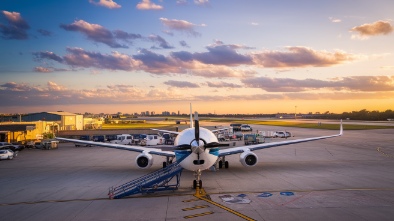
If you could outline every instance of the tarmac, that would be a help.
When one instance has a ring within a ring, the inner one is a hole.
[[[22,150],[14,160],[0,160],[0,219],[4,221],[9,220],[40,220],[166,220],[244,220],[248,218],[254,220],[394,220],[394,129],[344,131],[344,136],[329,139],[260,150],[255,152],[260,159],[255,167],[243,167],[239,161],[239,154],[226,157],[230,164],[230,169],[202,171],[203,189],[207,195],[202,199],[192,188],[193,172],[183,170],[179,190],[142,195],[138,194],[127,198],[110,200],[107,195],[110,187],[119,185],[161,168],[163,159],[159,156],[154,157],[154,163],[151,168],[143,170],[135,167],[135,159],[138,153],[100,147],[77,147],[69,143],[60,143],[58,149],[48,150],[30,149]],[[335,134],[339,131],[290,128],[252,125],[254,130],[288,130],[295,136],[287,139],[294,139]],[[280,141],[284,138],[270,138],[267,142]],[[237,145],[244,144],[240,140]]]

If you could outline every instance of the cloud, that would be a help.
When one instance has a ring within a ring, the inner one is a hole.
[[[85,105],[94,104],[103,104],[107,105],[116,104],[150,103],[154,102],[161,103],[167,100],[176,101],[227,101],[272,100],[279,100],[283,101],[290,100],[346,100],[389,99],[394,98],[394,93],[393,89],[385,91],[356,91],[340,91],[334,90],[326,92],[313,91],[270,93],[271,92],[253,93],[242,95],[237,92],[231,93],[221,96],[216,94],[206,95],[190,95],[183,89],[174,86],[167,89],[156,89],[158,88],[141,89],[125,84],[107,85],[101,88],[85,89],[81,90],[71,89],[52,81],[48,81],[45,85],[34,85],[23,83],[7,82],[0,85],[0,99],[3,106],[22,106],[26,108],[30,106],[55,105],[72,105],[81,104]],[[360,80],[360,77],[351,77],[349,81],[355,81]],[[379,76],[377,81],[382,83],[385,79]],[[371,83],[367,88],[377,88],[377,85],[370,87]],[[343,80],[338,79],[339,82],[347,82],[347,80]],[[167,83],[177,85],[176,81]],[[390,76],[390,81],[393,81],[394,76]],[[182,86],[182,80],[177,83]],[[361,86],[356,86],[356,88],[361,88]],[[366,82],[364,79],[360,81]]]
[[[50,36],[53,34],[51,32],[43,29],[38,29],[37,31],[43,36]]]
[[[118,52],[113,52],[110,55],[93,52],[89,52],[84,50],[80,48],[68,48],[67,50],[69,53],[63,57],[64,63],[65,63],[74,67],[91,67],[104,69],[115,70],[120,70],[129,71],[136,70],[141,63],[129,56]]]
[[[333,23],[338,23],[342,22],[341,19],[336,18],[332,17],[329,17],[329,20]]]
[[[131,85],[117,84],[119,85],[109,85],[106,87],[112,91],[116,91],[124,93],[133,92],[137,91],[136,90],[136,88],[135,88]]]
[[[129,43],[133,43],[132,42],[131,40],[140,39],[143,37],[139,34],[135,34],[129,33],[119,30],[115,30],[114,32],[113,30],[113,33],[117,39],[122,40]]]
[[[181,5],[186,5],[187,4],[187,0],[177,0],[176,3],[176,4]]]
[[[45,52],[36,52],[32,53],[35,58],[37,61],[41,61],[43,59],[53,60],[58,62],[61,63],[63,62],[63,58],[59,56],[52,52],[47,51]]]
[[[212,45],[205,48],[209,51],[207,52],[191,53],[186,51],[174,52],[171,55],[176,58],[183,61],[190,61],[195,60],[205,64],[206,64],[233,66],[251,64],[253,64],[253,58],[249,55],[243,55],[238,53],[235,49],[240,46],[230,45]]]
[[[387,21],[377,21],[371,24],[364,24],[359,26],[353,27],[350,31],[356,32],[359,34],[355,35],[352,35],[352,38],[357,38],[362,39],[367,38],[371,36],[383,35],[387,35],[391,33],[394,29],[392,25]]]
[[[55,72],[56,70],[56,72],[59,71],[71,71],[66,69],[61,68],[47,67],[37,66],[39,67],[35,67],[34,70],[34,72],[47,73]]]
[[[151,35],[147,38],[156,43],[158,43],[159,47],[165,49],[170,49],[174,48],[174,47],[170,45],[167,41],[160,36],[158,35]],[[152,47],[155,48],[157,47]]]
[[[111,47],[112,48],[129,48],[125,45],[122,45],[116,42],[116,37],[112,32],[100,25],[96,24],[92,24],[87,22],[83,20],[78,20],[69,25],[63,24],[59,26],[62,28],[68,31],[75,31],[80,32],[87,36],[87,38],[93,41],[105,44]]]
[[[163,8],[164,7],[151,2],[151,0],[142,0],[142,2],[138,3],[136,7],[137,9],[142,10],[162,10]]]
[[[31,28],[30,27],[26,21],[21,17],[20,13],[16,12],[1,11],[1,13],[4,17],[7,20],[8,24],[4,24],[0,23],[0,32],[1,34],[3,39],[7,39],[22,40],[28,39],[28,37],[27,30]]]
[[[252,56],[255,64],[264,67],[278,68],[299,67],[305,67],[309,66],[316,67],[323,67],[330,66],[352,61],[356,59],[356,56],[347,53],[342,51],[336,51],[332,53],[325,51],[317,51],[310,48],[304,47],[287,47],[288,51],[287,52],[273,51],[255,52]]]
[[[369,92],[390,91],[394,91],[394,76],[354,76],[350,77],[346,77],[328,80],[306,79],[302,80],[286,78],[253,77],[240,80],[248,87],[255,88],[259,88],[268,92],[299,92],[316,90],[323,89],[327,89],[335,91],[342,90],[358,92]]]
[[[231,83],[223,82],[206,82],[208,87],[219,88],[242,88],[242,85],[235,84]]]
[[[0,85],[0,89],[5,90],[7,90],[12,92],[23,91],[30,91],[31,89],[31,87],[26,84],[18,84],[14,82],[10,82]]]
[[[141,70],[151,73],[157,74],[178,73],[186,73],[186,69],[183,67],[185,66],[171,57],[167,57],[163,55],[157,54],[153,52],[146,49],[141,49],[138,54],[133,56],[134,59],[138,60],[143,64],[140,66]]]
[[[186,33],[187,34],[193,36],[200,36],[201,34],[195,31],[194,28],[194,27],[199,26],[205,26],[204,24],[200,25],[196,25],[187,21],[183,20],[170,19],[164,18],[160,18],[160,20],[164,26],[165,26],[171,30],[174,30]]]
[[[54,82],[48,81],[47,83],[47,87],[49,91],[64,91],[68,90],[63,86],[59,85],[58,84]]]
[[[197,5],[204,6],[208,6],[209,4],[209,0],[194,0],[194,3]]]
[[[178,43],[183,47],[189,48],[190,46],[186,43],[187,42],[183,40]]]
[[[48,73],[49,73],[54,71],[48,68],[42,67],[35,67],[34,70],[35,72]]]
[[[99,0],[98,2],[94,0],[89,0],[89,3],[96,5],[101,6],[112,9],[121,8],[121,5],[118,4],[112,0]]]
[[[288,52],[269,51],[255,52],[243,54],[239,53],[236,49],[249,49],[248,47],[240,45],[234,45],[217,44],[206,47],[206,52],[193,53],[186,51],[171,52],[167,55],[159,54],[147,49],[140,49],[136,55],[128,55],[115,51],[110,54],[104,54],[97,52],[86,51],[81,48],[67,48],[67,54],[63,56],[59,56],[52,52],[33,52],[34,61],[41,61],[44,59],[56,61],[62,64],[68,65],[74,68],[88,68],[131,71],[143,71],[149,73],[160,75],[170,75],[175,74],[199,76],[209,78],[239,78],[252,77],[256,75],[256,71],[251,71],[253,67],[264,68],[280,68],[305,67],[321,67],[334,65],[355,60],[360,56],[350,54],[338,51],[332,53],[324,51],[316,51],[308,48],[300,47],[291,47]],[[158,43],[160,48],[173,48],[166,41],[159,36],[153,35],[149,38]]]
[[[169,86],[181,88],[199,88],[200,86],[198,84],[185,81],[180,81],[170,80],[163,83]]]
[[[235,50],[238,46],[230,45],[214,45],[212,46],[208,46],[207,48],[208,52],[196,53],[193,54],[193,58],[203,63],[208,64],[225,65],[229,66],[233,66],[247,64],[252,64],[252,57],[248,55],[244,55],[240,54]]]
[[[81,104],[85,105],[94,104],[119,104],[144,103],[152,101],[163,102],[163,100],[177,100],[183,96],[177,90],[171,89],[162,90],[158,89],[142,90],[129,85],[120,84],[116,85],[108,85],[103,88],[99,88],[79,90],[70,89],[49,80],[44,86],[33,86],[28,84],[11,82],[0,84],[0,99],[2,100],[2,104],[8,106],[22,106],[26,107],[30,106],[51,105],[70,105]]]

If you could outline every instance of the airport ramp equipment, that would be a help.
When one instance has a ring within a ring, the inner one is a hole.
[[[110,187],[108,195],[110,199],[119,199],[128,196],[140,193],[144,194],[145,193],[152,193],[158,191],[173,190],[177,190],[180,184],[180,179],[181,173],[183,169],[176,160],[175,162],[163,168],[143,176],[131,181],[119,186],[115,187]],[[174,177],[176,177],[176,184],[169,184]]]

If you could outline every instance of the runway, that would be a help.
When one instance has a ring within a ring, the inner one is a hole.
[[[255,220],[392,220],[394,213],[394,129],[344,131],[344,136],[335,138],[256,151],[260,161],[255,167],[247,168],[242,166],[237,155],[225,157],[230,163],[230,168],[217,171],[204,171],[202,177],[204,190],[212,201],[229,208]],[[76,147],[72,144],[61,143],[56,150],[24,150],[12,161],[0,161],[0,208],[1,220],[194,220],[245,220],[243,218],[194,196],[195,192],[192,188],[193,172],[183,171],[179,191],[134,196],[123,199],[109,200],[107,195],[109,187],[119,185],[160,168],[164,159],[156,156],[153,166],[146,170],[138,169],[134,163],[137,153],[101,147]],[[337,131],[277,127],[252,125],[254,130],[288,130],[295,135],[294,139],[335,134]],[[232,204],[226,203],[225,199],[234,199]],[[271,138],[270,142],[279,141],[279,138]]]

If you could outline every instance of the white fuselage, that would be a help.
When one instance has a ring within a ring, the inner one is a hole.
[[[199,130],[199,135],[200,137],[199,146],[195,140],[195,128],[189,128],[182,131],[177,137],[174,142],[174,146],[185,145],[192,145],[192,150],[184,150],[176,152],[177,159],[182,155],[185,157],[179,164],[185,169],[193,171],[201,170],[205,170],[209,168],[215,164],[218,157],[218,153],[217,148],[213,149],[206,149],[202,146],[207,143],[218,142],[217,138],[210,130],[200,127]],[[179,155],[177,153],[181,153]]]

